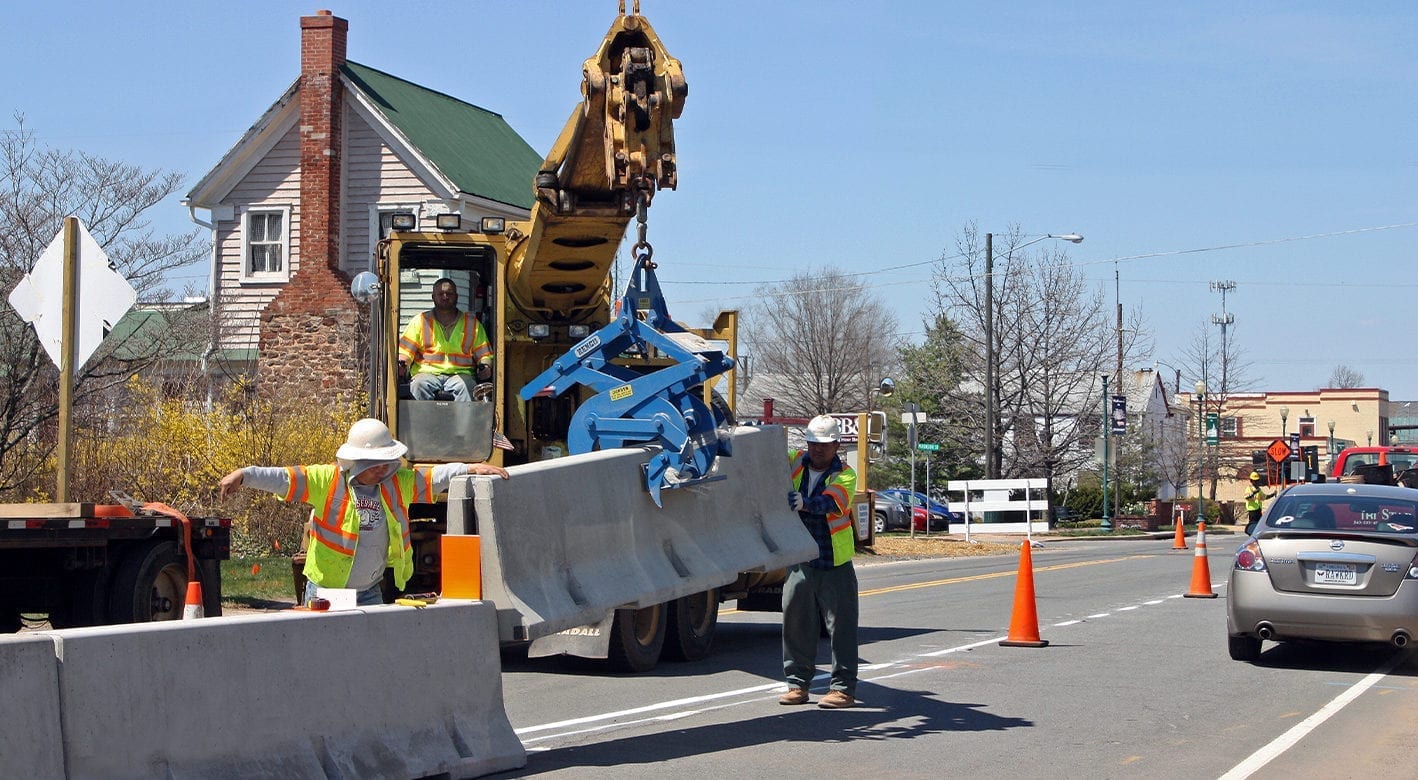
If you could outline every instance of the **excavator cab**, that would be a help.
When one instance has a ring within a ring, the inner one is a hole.
[[[436,280],[450,278],[458,288],[458,308],[471,314],[480,321],[492,344],[495,364],[501,356],[495,336],[499,332],[487,291],[496,271],[496,250],[492,244],[469,242],[465,233],[460,240],[450,240],[447,233],[402,234],[385,244],[378,261],[382,267],[379,276],[360,274],[351,288],[357,298],[366,297],[372,305],[371,350],[376,364],[371,372],[370,397],[378,415],[389,421],[395,436],[409,447],[408,458],[415,463],[474,462],[488,460],[492,456],[498,394],[496,381],[477,383],[472,392],[473,402],[457,401],[445,394],[433,400],[416,400],[409,389],[409,377],[400,375],[398,363],[398,340],[409,321],[433,307],[432,290]]]

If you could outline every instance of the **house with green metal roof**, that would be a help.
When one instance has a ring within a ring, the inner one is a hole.
[[[526,220],[534,199],[533,180],[543,160],[498,113],[345,58],[348,22],[325,11],[301,19],[301,75],[184,198],[195,222],[211,230],[213,247],[210,289],[218,349],[230,354],[259,354],[261,364],[278,353],[292,354],[331,340],[306,333],[313,326],[355,331],[359,317],[348,293],[348,278],[371,267],[377,244],[396,215],[411,215],[418,229],[431,229],[437,216],[456,212],[468,226],[486,217]],[[336,358],[325,363],[357,364],[357,336],[341,333]]]

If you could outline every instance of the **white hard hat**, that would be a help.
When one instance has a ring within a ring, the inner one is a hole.
[[[407,451],[407,447],[402,443],[394,439],[387,425],[378,419],[364,418],[355,422],[350,429],[347,441],[336,451],[337,459],[349,461],[369,460],[378,461],[390,461],[400,459]]]
[[[806,427],[805,438],[808,443],[828,443],[840,441],[840,429],[837,419],[827,415],[819,415],[811,420]]]

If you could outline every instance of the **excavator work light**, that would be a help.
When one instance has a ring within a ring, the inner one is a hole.
[[[574,324],[568,326],[568,335],[574,339],[582,339],[586,337],[590,334],[590,326],[585,324]]]
[[[480,222],[480,229],[483,234],[501,234],[505,229],[505,219],[494,217],[483,217]]]
[[[415,229],[416,225],[416,218],[414,214],[410,213],[394,213],[391,218],[391,226],[393,230],[400,231],[411,231]]]
[[[546,323],[533,323],[528,326],[528,335],[532,338],[538,340],[546,338],[550,335],[550,325]]]
[[[461,224],[461,216],[456,213],[445,213],[436,215],[436,227],[440,230],[456,230],[460,228]]]

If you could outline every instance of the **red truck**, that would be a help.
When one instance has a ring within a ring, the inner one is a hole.
[[[1401,446],[1356,446],[1345,448],[1336,456],[1329,479],[1337,481],[1345,477],[1358,477],[1376,473],[1377,481],[1390,483],[1403,472],[1410,469],[1418,468],[1418,449]]]

